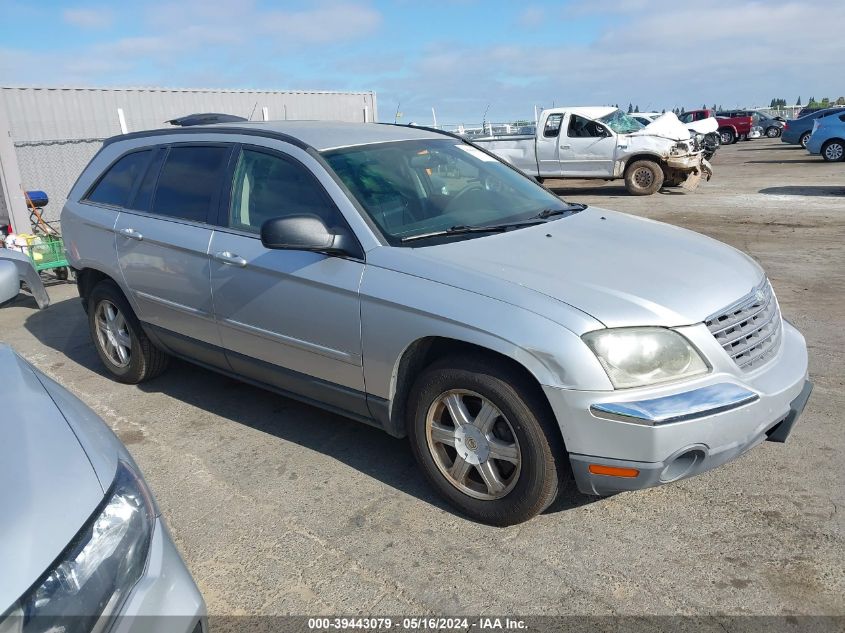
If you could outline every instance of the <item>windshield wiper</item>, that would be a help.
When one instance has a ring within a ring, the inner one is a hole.
[[[536,225],[544,223],[533,218],[528,220],[490,225],[458,225],[442,230],[404,237],[399,240],[403,243],[430,238],[444,236],[448,236],[473,233],[498,232],[504,232],[512,228]]]
[[[545,219],[550,217],[567,213],[573,213],[581,211],[587,208],[587,204],[575,203],[570,203],[568,207],[560,209],[554,209],[550,208],[544,209],[537,214],[534,218]]]

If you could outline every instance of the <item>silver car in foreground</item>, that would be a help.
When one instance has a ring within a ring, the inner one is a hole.
[[[784,441],[810,394],[804,337],[782,317],[773,289],[761,268],[744,253],[687,230],[606,210],[566,203],[525,175],[467,141],[435,130],[378,124],[282,122],[225,124],[135,133],[109,139],[79,178],[62,212],[62,228],[95,345],[106,368],[117,380],[135,384],[162,373],[171,354],[382,428],[396,437],[407,436],[425,476],[457,509],[478,520],[501,526],[523,521],[544,510],[572,480],[585,493],[604,495],[676,481],[725,463],[765,440]]]
[[[115,435],[84,403],[14,353],[10,347],[0,343],[0,509],[0,632],[5,633],[28,633],[37,631],[150,633],[157,632],[203,633],[207,631],[204,602],[174,545],[136,464]]]

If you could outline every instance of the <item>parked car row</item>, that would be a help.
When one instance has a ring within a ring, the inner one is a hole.
[[[825,160],[832,161],[843,160],[842,146],[845,135],[842,129],[845,118],[845,107],[840,106],[820,110],[816,110],[796,119],[788,120],[785,124],[781,140],[785,143],[800,145],[809,150],[811,154],[821,155]]]
[[[840,109],[840,111],[831,116],[827,116],[816,119],[810,136],[805,145],[810,154],[819,155],[827,162],[837,162],[845,160],[845,109]]]

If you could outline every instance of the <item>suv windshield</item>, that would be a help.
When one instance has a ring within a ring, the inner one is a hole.
[[[624,134],[635,132],[645,127],[644,125],[632,117],[618,109],[613,112],[600,118],[599,120],[609,126],[615,133]]]
[[[528,220],[546,210],[545,218],[557,211],[566,211],[572,208],[556,196],[526,177],[473,146],[454,139],[428,139],[392,142],[330,150],[322,153],[329,164],[391,244],[398,245],[409,238],[454,229],[458,227],[484,227]],[[462,239],[487,235],[483,233],[456,233]]]

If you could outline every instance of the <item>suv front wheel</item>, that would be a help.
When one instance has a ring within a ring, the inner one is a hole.
[[[137,384],[158,376],[166,369],[170,357],[154,345],[143,331],[138,320],[124,295],[113,281],[101,281],[92,291],[88,300],[88,316],[89,330],[97,352],[106,369],[118,381],[129,384]]]
[[[409,404],[409,434],[414,454],[431,484],[458,510],[478,521],[497,526],[508,526],[528,520],[549,506],[557,496],[559,483],[569,471],[556,423],[540,396],[520,373],[506,366],[470,358],[452,358],[437,363],[424,370],[412,388]]]

